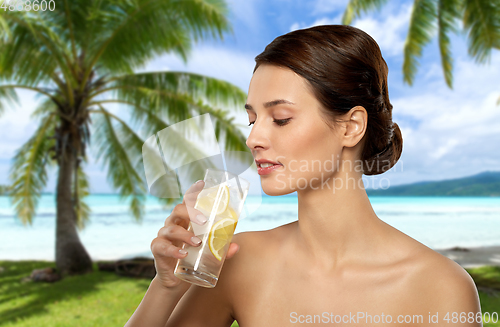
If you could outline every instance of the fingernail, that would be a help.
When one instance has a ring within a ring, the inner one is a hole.
[[[202,242],[201,239],[195,236],[194,235],[191,239],[191,240],[193,243],[198,245],[199,244]]]
[[[181,249],[180,248],[179,253],[183,255],[187,254],[187,251],[183,249]]]
[[[194,183],[197,184],[198,184],[204,180],[199,180]]]
[[[196,217],[197,221],[201,224],[204,224],[207,220],[208,219],[204,216],[200,214],[199,213]]]

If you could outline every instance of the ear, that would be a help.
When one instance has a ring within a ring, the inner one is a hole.
[[[343,136],[344,140],[344,145],[348,147],[353,147],[360,142],[364,135],[366,130],[368,116],[367,112],[365,108],[361,106],[356,106],[351,109],[344,117],[345,127],[345,132]]]

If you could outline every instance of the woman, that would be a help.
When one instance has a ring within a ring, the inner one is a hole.
[[[258,165],[264,161],[276,164],[270,168],[259,167],[263,192],[275,196],[298,192],[298,221],[267,231],[240,233],[234,236],[228,255],[216,287],[212,289],[197,287],[179,280],[173,274],[176,260],[185,256],[180,250],[183,242],[195,245],[198,240],[186,229],[189,219],[198,224],[192,203],[204,182],[193,184],[183,204],[177,205],[151,245],[157,271],[145,297],[126,326],[229,326],[236,319],[241,326],[286,326],[301,323],[316,324],[391,325],[397,323],[415,325],[454,325],[481,326],[473,322],[481,308],[473,279],[459,265],[385,223],[376,216],[363,186],[362,175],[380,174],[391,168],[399,159],[402,149],[402,136],[398,125],[392,122],[392,106],[389,101],[387,82],[388,69],[377,44],[369,35],[354,27],[342,25],[329,25],[294,31],[275,39],[256,59],[256,65],[249,89],[246,108],[252,129],[247,142]],[[466,323],[452,318],[463,311],[469,319]]]

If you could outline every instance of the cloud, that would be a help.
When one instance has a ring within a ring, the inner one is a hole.
[[[401,123],[404,142],[402,159],[406,170],[418,173],[420,179],[440,179],[471,175],[486,170],[497,170],[500,165],[500,154],[496,150],[500,141],[500,107],[496,104],[500,91],[497,81],[497,70],[492,67],[500,67],[500,53],[495,53],[490,66],[478,66],[471,60],[458,60],[454,77],[454,90],[447,89],[441,76],[425,76],[409,91],[391,100],[393,107],[393,120],[400,124],[399,116],[409,117],[420,123],[416,125]],[[408,173],[403,171],[402,177]]]
[[[188,63],[184,64],[181,59],[174,55],[167,55],[161,56],[149,62],[142,71],[156,71],[169,70],[194,72],[228,81],[239,87],[246,92],[250,81],[255,63],[253,54],[244,53],[220,47],[202,46],[194,48],[191,55],[188,59]]]
[[[333,18],[327,17],[323,17],[315,20],[312,24],[308,24],[297,22],[293,23],[290,28],[290,32],[298,29],[303,29],[316,26],[323,25],[330,25],[334,24],[336,25],[341,24],[341,19],[342,15],[339,15]]]
[[[312,14],[313,15],[317,15],[331,13],[338,11],[339,11],[343,12],[347,6],[349,0],[316,0],[313,5]]]
[[[249,27],[254,28],[260,24],[260,19],[256,9],[259,0],[247,0],[243,1],[239,0],[229,0],[227,1],[230,11],[230,15],[234,21],[242,22]]]
[[[411,13],[412,4],[406,4],[391,10],[389,6],[384,11],[384,15],[363,15],[355,20],[352,25],[364,31],[374,38],[380,47],[384,56],[397,56],[402,54],[407,31],[407,28]],[[343,12],[333,17],[325,16],[317,19],[311,24],[307,24],[300,22],[293,23],[290,28],[291,31],[320,25],[341,24]]]
[[[299,23],[297,22],[295,22],[295,24],[294,22],[290,28],[290,32],[291,31],[297,30],[301,28]]]
[[[20,101],[19,105],[15,105],[7,109],[0,118],[0,138],[2,141],[2,145],[0,148],[0,159],[6,159],[10,160],[14,155],[17,149],[31,137],[37,127],[37,122],[31,119],[31,115],[34,110],[42,99],[37,100],[33,97],[38,93],[31,91],[17,89],[18,97]]]
[[[384,56],[388,55],[391,56],[402,55],[403,50],[412,8],[412,6],[407,4],[400,7],[398,11],[383,15],[379,15],[379,17],[362,15],[362,18],[357,18],[352,25],[364,31],[374,38],[379,45]]]

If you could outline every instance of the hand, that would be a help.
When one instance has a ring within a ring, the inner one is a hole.
[[[195,236],[193,232],[187,230],[190,222],[196,224],[203,225],[206,221],[206,217],[199,211],[194,208],[195,203],[198,195],[204,186],[204,181],[199,181],[191,186],[186,192],[182,203],[175,206],[171,214],[165,221],[164,227],[159,230],[158,235],[151,243],[151,250],[153,254],[156,270],[156,278],[162,286],[172,289],[178,289],[185,292],[192,285],[179,279],[174,275],[174,270],[178,260],[187,256],[187,253],[183,253],[182,246],[184,242],[192,246],[200,246],[201,243],[195,243],[192,238]],[[230,258],[239,250],[239,246],[231,242],[226,258]],[[205,221],[198,220],[197,217],[202,217]]]

